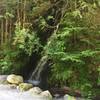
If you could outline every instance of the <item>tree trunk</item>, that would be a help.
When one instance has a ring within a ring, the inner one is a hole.
[[[1,45],[2,45],[4,40],[3,36],[4,32],[4,25],[3,20],[2,18],[1,25]]]

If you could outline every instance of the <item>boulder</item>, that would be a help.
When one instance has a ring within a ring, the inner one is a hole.
[[[47,100],[52,100],[52,96],[50,92],[47,90],[48,91],[44,91],[41,93],[41,97],[42,96],[45,98],[47,98]]]
[[[38,95],[43,91],[38,87],[33,87],[35,88],[32,88],[28,91],[33,95]]]
[[[18,75],[10,74],[12,75],[8,75],[7,80],[8,82],[12,84],[15,84],[20,85],[18,84],[23,83],[23,77]]]
[[[20,84],[19,84],[18,88],[22,93],[22,91],[26,91],[33,87],[33,85],[28,83],[22,83]]]

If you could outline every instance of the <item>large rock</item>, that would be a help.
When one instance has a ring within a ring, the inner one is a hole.
[[[48,91],[44,91],[41,93],[41,97],[42,96],[45,98],[47,98],[47,100],[52,100],[52,96],[50,92],[47,90]]]
[[[23,83],[23,77],[18,75],[10,74],[12,75],[8,75],[7,80],[8,82],[12,84],[15,84],[20,85],[18,84]]]
[[[43,91],[38,87],[33,87],[35,88],[32,88],[28,91],[33,95],[38,95]]]
[[[19,83],[18,89],[21,91],[26,91],[33,87],[33,85],[28,83],[21,83],[20,85]]]

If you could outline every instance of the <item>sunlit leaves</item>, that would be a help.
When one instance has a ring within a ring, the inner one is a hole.
[[[40,47],[39,40],[34,32],[30,32],[28,29],[22,28],[21,30],[21,25],[20,27],[17,23],[15,33],[13,44],[14,45],[18,48],[16,49],[18,49],[24,52],[25,50],[26,54],[31,55],[33,52],[38,51],[39,47]]]

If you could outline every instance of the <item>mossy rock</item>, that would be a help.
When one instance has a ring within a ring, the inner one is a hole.
[[[18,89],[21,91],[26,91],[32,88],[34,86],[32,84],[26,83],[21,83],[20,85],[19,83]]]

